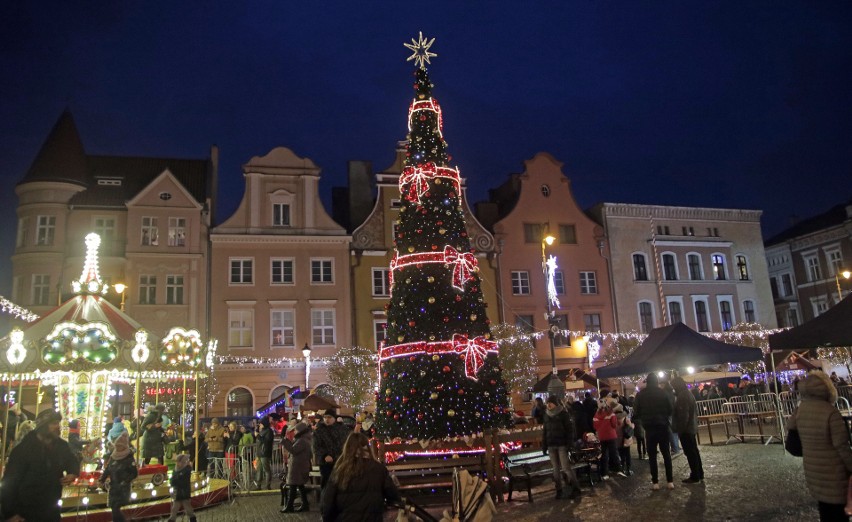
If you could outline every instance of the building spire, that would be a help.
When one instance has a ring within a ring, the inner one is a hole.
[[[40,181],[52,181],[72,183],[85,186],[87,178],[87,164],[86,155],[77,129],[70,111],[66,109],[60,116],[45,141],[27,173],[19,184]]]

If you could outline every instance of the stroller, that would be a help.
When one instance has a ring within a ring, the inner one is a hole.
[[[594,485],[591,469],[593,465],[598,469],[599,462],[602,455],[601,444],[595,433],[590,432],[585,434],[578,444],[576,449],[570,452],[570,457],[573,463],[584,463],[589,465],[582,468],[588,474],[589,484]]]
[[[440,519],[436,518],[423,508],[407,498],[403,498],[400,504],[397,522],[414,522],[418,521],[431,522],[490,522],[496,513],[496,509],[490,495],[488,485],[480,478],[470,474],[467,470],[455,468],[453,474],[453,487],[451,512],[445,511]]]

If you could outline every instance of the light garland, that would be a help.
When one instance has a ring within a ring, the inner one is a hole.
[[[430,342],[422,341],[382,347],[380,353],[380,361],[398,357],[427,354],[462,354],[465,362],[465,373],[468,378],[477,381],[476,376],[483,364],[485,358],[489,352],[495,354],[499,352],[497,343],[480,336],[470,339],[465,334],[454,334],[452,341],[438,341]]]
[[[6,355],[9,364],[14,367],[23,362],[26,356],[26,350],[23,345],[24,335],[23,331],[15,327],[10,334],[11,344],[7,350]]]
[[[0,295],[0,311],[8,313],[27,322],[32,322],[38,319],[39,315],[32,312],[25,308],[19,306]]]
[[[72,288],[75,293],[79,293],[86,292],[94,294],[106,294],[110,286],[101,281],[98,266],[98,249],[101,242],[100,236],[95,233],[90,233],[85,237],[86,255],[83,269],[80,279],[71,282]]]
[[[395,271],[411,265],[416,265],[432,263],[438,263],[446,265],[453,265],[452,278],[452,286],[459,291],[464,291],[464,286],[468,281],[473,279],[473,273],[479,271],[478,261],[472,253],[461,253],[451,246],[447,244],[441,252],[429,252],[398,255],[396,252],[391,260],[389,277],[391,288],[393,284]]]
[[[160,354],[161,361],[174,365],[184,363],[190,366],[198,366],[202,361],[202,355],[203,345],[200,334],[197,330],[188,330],[178,327],[173,327],[163,340],[163,349]]]
[[[413,100],[410,106],[408,116],[408,132],[412,131],[411,123],[413,115],[417,112],[423,110],[435,113],[437,116],[437,135],[443,139],[443,121],[441,108],[436,98],[432,97],[425,100]]]
[[[97,321],[81,325],[68,321],[55,324],[51,332],[47,335],[43,344],[42,354],[44,361],[50,364],[68,364],[81,358],[94,363],[106,363],[111,361],[118,355],[114,344],[117,338],[111,331],[108,324]]]

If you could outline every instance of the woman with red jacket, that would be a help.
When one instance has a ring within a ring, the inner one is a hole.
[[[601,457],[599,465],[599,472],[602,480],[609,480],[608,474],[610,467],[614,470],[620,471],[621,467],[617,448],[618,434],[617,430],[619,423],[616,415],[613,410],[614,406],[618,403],[613,399],[602,399],[596,412],[593,419],[594,427],[601,445]]]

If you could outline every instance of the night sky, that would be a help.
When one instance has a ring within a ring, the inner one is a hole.
[[[792,216],[810,217],[850,198],[852,159],[852,2],[561,1],[305,2],[123,2],[94,0],[86,2],[3,2],[0,11],[0,214],[5,222],[0,247],[11,255],[14,244],[14,185],[22,178],[63,108],[71,108],[87,153],[98,154],[204,158],[215,143],[221,152],[219,221],[234,212],[244,186],[239,166],[279,145],[288,147],[322,167],[321,195],[330,214],[331,187],[344,185],[347,160],[371,160],[376,171],[393,163],[395,143],[405,137],[408,105],[412,97],[413,66],[403,45],[420,32],[436,39],[430,73],[444,113],[444,132],[452,159],[467,179],[471,204],[481,200],[538,151],[548,151],[563,163],[579,205],[586,208],[599,201],[693,206],[762,209],[765,238],[787,227]],[[11,286],[10,261],[0,255],[0,293],[7,295]]]

